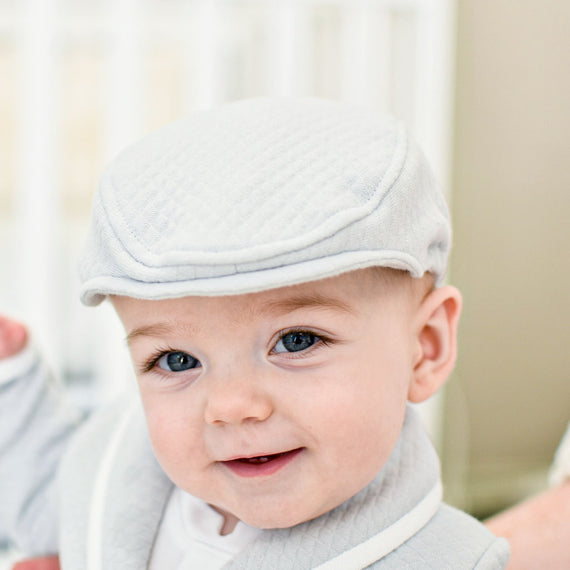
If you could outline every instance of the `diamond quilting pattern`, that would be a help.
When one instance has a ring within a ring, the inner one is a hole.
[[[114,230],[127,248],[134,242],[152,255],[172,255],[187,254],[189,260],[196,255],[235,252],[241,255],[240,261],[263,257],[263,248],[271,245],[271,254],[290,251],[325,237],[320,228],[334,229],[335,215],[343,213],[342,225],[347,223],[346,212],[354,211],[353,221],[364,214],[361,209],[381,199],[376,191],[391,162],[397,142],[393,124],[382,131],[370,123],[370,114],[332,103],[334,114],[323,103],[287,106],[269,100],[263,104],[246,102],[230,105],[219,111],[199,114],[164,129],[129,150],[115,162],[103,198],[109,211],[113,213]]]

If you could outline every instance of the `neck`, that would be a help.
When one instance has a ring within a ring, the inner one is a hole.
[[[220,508],[213,505],[210,505],[211,508],[220,514],[223,518],[223,522],[219,532],[220,535],[223,536],[230,534],[233,532],[239,520],[236,516]]]

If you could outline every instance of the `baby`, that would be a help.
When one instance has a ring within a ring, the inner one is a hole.
[[[65,409],[52,391],[36,399],[31,421],[38,450],[50,448],[46,477],[33,490],[21,485],[0,523],[13,526],[27,497],[58,492],[59,508],[46,499],[35,510],[34,521],[19,531],[36,555],[59,550],[63,569],[203,569],[504,568],[509,547],[469,516],[442,503],[438,459],[409,402],[425,401],[445,382],[454,366],[461,296],[453,286],[441,285],[450,245],[448,210],[422,155],[398,122],[345,104],[315,100],[260,99],[233,103],[167,126],[121,154],[104,176],[94,203],[92,225],[80,265],[83,303],[93,306],[109,298],[125,328],[142,403],[124,400],[83,422]],[[25,382],[27,392],[44,390],[44,374],[32,358],[19,354],[4,362],[12,365],[4,380],[4,401]],[[13,355],[25,342],[23,328],[7,321],[1,336]],[[58,515],[60,533],[47,544],[44,531]]]

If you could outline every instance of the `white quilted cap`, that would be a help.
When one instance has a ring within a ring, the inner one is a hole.
[[[439,281],[444,274],[450,243],[450,226],[447,207],[425,159],[399,122],[363,109],[336,102],[313,99],[256,99],[240,101],[193,115],[153,133],[120,154],[105,172],[94,201],[90,232],[80,261],[81,299],[87,305],[97,305],[109,293],[147,299],[160,299],[193,295],[226,295],[247,293],[311,281],[370,266],[382,266],[406,270],[416,278],[430,270]]]

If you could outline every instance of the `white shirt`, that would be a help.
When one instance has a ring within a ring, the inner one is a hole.
[[[223,521],[223,516],[201,500],[175,487],[166,508],[151,556],[149,570],[218,570],[257,537],[262,531],[239,521],[233,532],[224,536],[219,534]]]

